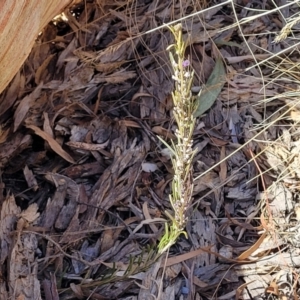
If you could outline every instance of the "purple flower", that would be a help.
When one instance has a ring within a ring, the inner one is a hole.
[[[185,60],[182,62],[182,66],[185,68],[189,66],[190,66],[190,61],[189,60]]]

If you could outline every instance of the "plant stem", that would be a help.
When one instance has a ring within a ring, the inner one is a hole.
[[[174,154],[172,158],[172,163],[174,170],[174,177],[172,183],[172,192],[169,196],[171,205],[173,209],[174,217],[166,213],[171,221],[171,225],[166,225],[166,231],[159,244],[159,253],[165,252],[175,243],[177,239],[183,232],[186,236],[185,227],[188,220],[187,213],[192,201],[193,185],[193,169],[192,164],[195,153],[192,148],[193,142],[192,137],[195,125],[195,119],[193,116],[195,109],[195,100],[191,91],[194,73],[189,60],[185,58],[186,43],[182,39],[182,27],[180,23],[173,27],[169,27],[175,38],[175,44],[169,46],[168,49],[173,70],[173,75],[172,77],[175,82],[175,87],[172,96],[174,107],[173,112],[177,127],[175,134],[177,140],[176,144],[172,141],[172,146],[168,146]],[[172,54],[171,49],[174,49],[175,55]]]

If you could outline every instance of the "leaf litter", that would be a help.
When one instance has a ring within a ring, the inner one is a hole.
[[[233,7],[229,1],[219,5],[186,0],[179,2],[158,1],[150,2],[79,1],[53,20],[42,32],[25,63],[0,97],[1,109],[0,115],[1,217],[0,221],[1,295],[18,299],[265,299],[297,299],[299,294],[300,236],[299,231],[299,147],[297,87],[298,53],[295,49],[297,34],[277,43],[272,43],[275,37],[271,32],[279,32],[285,20],[296,11],[296,5],[290,4],[281,16],[273,1],[255,4],[250,10],[248,1],[240,1]],[[211,8],[182,21],[188,43],[187,56],[191,58],[195,74],[193,91],[197,94],[202,86],[199,98],[198,118],[193,138],[197,151],[193,165],[195,175],[193,203],[187,227],[188,239],[182,236],[165,257],[157,258],[156,251],[167,220],[165,212],[171,209],[168,198],[173,173],[170,153],[156,135],[172,141],[176,128],[172,116],[171,94],[173,87],[170,64],[166,49],[173,41],[168,29],[162,25],[207,8]],[[261,9],[271,11],[263,16]]]

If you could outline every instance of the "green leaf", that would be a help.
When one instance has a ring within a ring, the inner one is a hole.
[[[222,46],[224,45],[232,47],[237,47],[243,50],[244,49],[243,46],[242,46],[236,42],[230,41],[227,42],[223,40],[215,40],[215,42],[214,40],[215,44],[219,46],[219,45]]]
[[[160,141],[168,148],[173,155],[174,156],[176,156],[176,152],[174,150],[171,146],[166,143],[168,142],[166,142],[159,136],[157,136]]]
[[[225,78],[226,75],[224,66],[222,62],[221,58],[217,58],[215,66],[214,69],[209,77],[205,86],[196,97],[196,109],[194,113],[195,118],[200,116],[209,109],[211,108],[217,98],[223,87],[226,81]]]

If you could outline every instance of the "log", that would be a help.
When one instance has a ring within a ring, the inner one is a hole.
[[[34,44],[35,40],[39,33],[47,24],[52,18],[62,12],[65,7],[73,1],[71,0],[2,0],[0,3],[0,40],[1,44],[0,49],[0,93],[3,91],[18,71],[28,56]]]

